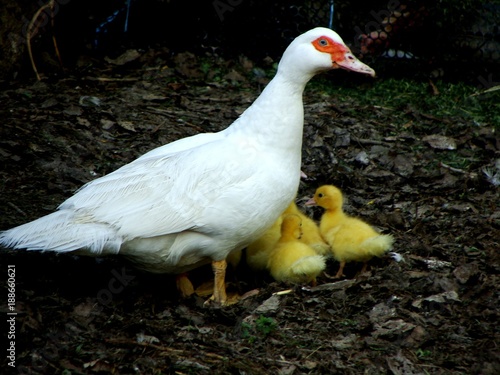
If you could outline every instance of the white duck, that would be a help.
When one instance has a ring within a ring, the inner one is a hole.
[[[306,84],[315,74],[331,69],[340,68],[375,76],[372,69],[355,58],[336,33],[327,28],[315,28],[297,37],[284,52],[275,77],[256,100],[231,126],[217,133],[205,133],[182,139],[155,149],[113,172],[86,184],[59,206],[57,211],[31,222],[0,233],[0,245],[20,249],[65,252],[76,251],[80,254],[95,255],[119,254],[131,259],[139,268],[156,273],[181,273],[212,261],[215,277],[213,300],[222,304],[226,303],[225,278],[226,257],[232,251],[242,249],[272,225],[296,195],[300,177],[303,118],[302,94]]]

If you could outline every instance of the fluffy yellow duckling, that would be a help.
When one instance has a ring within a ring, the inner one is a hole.
[[[298,208],[293,200],[283,213],[263,235],[248,246],[246,252],[246,261],[251,269],[258,271],[267,269],[268,260],[271,252],[273,250],[281,236],[281,225],[283,220],[283,216],[290,214],[298,215],[302,221],[302,235],[300,241],[312,247],[319,255],[325,255],[329,252],[330,247],[322,237],[320,233],[319,228],[315,221],[310,218]]]
[[[369,260],[376,256],[380,256],[391,249],[393,242],[392,236],[380,234],[372,227],[358,218],[351,217],[344,213],[342,208],[343,204],[343,198],[342,193],[337,187],[330,185],[324,185],[317,189],[313,198],[306,203],[309,205],[317,205],[325,209],[320,222],[320,232],[331,247],[332,252],[335,259],[340,262],[340,267],[335,277],[338,278],[343,276],[343,270],[346,263],[354,261],[364,262],[363,268],[361,272],[365,271]]]
[[[247,246],[246,253],[246,260],[249,267],[256,271],[266,270],[270,254],[276,245],[281,235],[280,230],[282,222],[282,216],[280,216],[266,232],[259,238],[249,245]]]
[[[300,210],[294,202],[292,202],[285,211],[284,214],[293,214],[297,215],[301,218],[302,222],[302,236],[300,239],[301,241],[310,246],[320,255],[326,255],[329,253],[330,247],[323,238],[320,233],[319,227],[317,223],[312,219]]]
[[[259,271],[267,269],[268,260],[271,252],[273,250],[281,236],[281,225],[283,220],[283,216],[289,214],[294,214],[299,216],[302,221],[302,236],[300,241],[312,247],[319,255],[325,255],[329,252],[330,247],[321,236],[318,225],[310,218],[306,215],[296,206],[295,202],[292,201],[288,207],[283,213],[263,235],[248,246],[246,252],[246,259],[248,266],[254,270]]]
[[[270,254],[267,266],[274,280],[299,284],[312,282],[314,284],[318,275],[324,270],[326,265],[324,257],[317,254],[314,249],[299,240],[302,234],[301,225],[301,218],[297,215],[292,214],[283,216],[283,221],[281,225],[281,235],[276,245]]]

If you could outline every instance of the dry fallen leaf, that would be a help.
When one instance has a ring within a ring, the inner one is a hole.
[[[105,57],[105,61],[112,64],[117,65],[125,65],[125,64],[135,60],[141,56],[139,52],[135,49],[131,49],[126,51],[121,55],[116,58],[117,59],[112,59],[108,57]]]
[[[123,128],[130,131],[135,132],[136,132],[136,130],[133,123],[130,121],[118,121],[117,124]]]
[[[430,135],[425,137],[424,136],[423,141],[427,142],[432,148],[444,150],[454,150],[457,148],[456,141],[452,138],[446,136],[438,135]]]

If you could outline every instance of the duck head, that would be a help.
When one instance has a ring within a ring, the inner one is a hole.
[[[298,36],[289,46],[284,53],[277,70],[298,78],[302,76],[309,78],[320,72],[335,69],[343,69],[375,77],[375,71],[367,65],[363,63],[354,56],[338,34],[328,28],[318,27]]]

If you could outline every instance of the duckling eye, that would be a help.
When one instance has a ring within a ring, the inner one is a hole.
[[[322,198],[323,196],[322,192],[321,194],[320,192],[318,195],[319,198]]]
[[[328,45],[328,41],[325,39],[321,39],[318,41],[319,45],[324,47]]]

